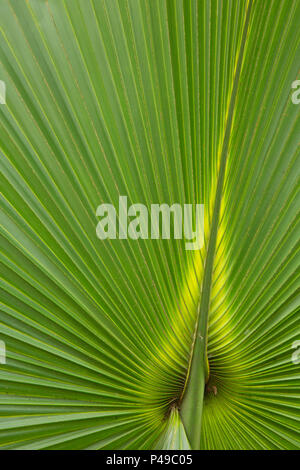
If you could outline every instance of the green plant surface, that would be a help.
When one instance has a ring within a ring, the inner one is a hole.
[[[291,102],[291,83],[300,78],[300,0],[26,0],[0,0],[0,79],[6,84],[6,104],[0,104],[1,227],[0,244],[1,282],[0,340],[6,344],[6,364],[0,364],[0,449],[300,449],[299,401],[300,395],[299,365],[292,360],[294,342],[300,339],[299,232],[300,106]],[[128,197],[128,204],[205,204],[205,241],[200,251],[185,250],[185,239],[98,239],[96,209],[103,202],[118,207],[119,195]]]

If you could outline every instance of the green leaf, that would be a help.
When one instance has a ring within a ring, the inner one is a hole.
[[[293,358],[299,338],[299,229],[300,107],[292,102],[292,83],[300,77],[300,4],[298,0],[253,1],[243,0],[60,0],[0,0],[0,80],[5,83],[6,103],[0,105],[0,151],[1,155],[0,246],[1,280],[0,341],[5,342],[6,360],[0,362],[0,447],[6,449],[150,449],[157,447],[221,449],[299,449],[299,364]],[[142,203],[150,210],[151,204],[205,204],[205,235],[202,250],[186,250],[185,239],[98,239],[96,208],[106,202],[118,208],[119,196],[127,196],[127,204]],[[187,406],[195,419],[188,418]]]
[[[159,441],[156,446],[157,449],[168,450],[190,450],[191,448],[186,435],[185,430],[180,418],[179,413],[177,408],[172,408],[166,424],[166,429],[161,436]]]

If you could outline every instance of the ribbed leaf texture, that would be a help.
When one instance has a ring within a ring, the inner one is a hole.
[[[294,342],[300,340],[299,317],[299,232],[300,106],[291,102],[291,83],[300,78],[300,0],[210,0],[0,0],[0,78],[6,85],[6,104],[0,104],[1,141],[1,291],[0,340],[6,344],[6,364],[0,364],[0,447],[6,449],[122,449],[189,448],[191,441],[180,416],[180,405],[188,380],[199,308],[216,197],[221,199],[211,281],[209,285],[208,344],[209,380],[205,387],[200,442],[202,449],[299,449],[299,363],[292,359]],[[118,205],[120,195],[128,196],[128,204],[205,204],[205,244],[200,251],[185,250],[185,240],[99,240],[96,236],[96,207],[103,202]],[[218,194],[219,169],[226,128],[230,127],[223,186]],[[235,82],[237,91],[232,114],[228,115]],[[237,78],[237,65],[242,46],[241,69]],[[204,395],[199,389],[199,404]]]

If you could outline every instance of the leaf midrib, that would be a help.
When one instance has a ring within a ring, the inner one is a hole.
[[[235,105],[247,36],[249,28],[250,17],[253,0],[249,0],[238,57],[234,78],[221,153],[219,170],[210,235],[204,269],[201,296],[198,309],[196,325],[188,371],[182,398],[181,416],[190,442],[193,449],[200,449],[201,423],[205,380],[208,373],[207,346],[207,334],[208,318],[212,285],[212,278],[219,222],[220,212],[225,174]]]

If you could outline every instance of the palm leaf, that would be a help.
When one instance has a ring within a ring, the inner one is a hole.
[[[299,337],[299,107],[291,101],[291,83],[299,77],[300,43],[300,3],[296,0],[249,1],[117,0],[27,0],[1,0],[0,79],[6,86],[6,104],[0,104],[1,140],[1,294],[0,339],[6,346],[6,364],[0,364],[0,443],[2,448],[33,449],[141,449],[154,448],[299,449],[299,365],[292,361],[293,345]],[[99,240],[96,236],[96,209],[101,202],[118,206],[120,194],[128,197],[128,204],[205,204],[205,241],[201,251],[185,250],[185,240]]]

